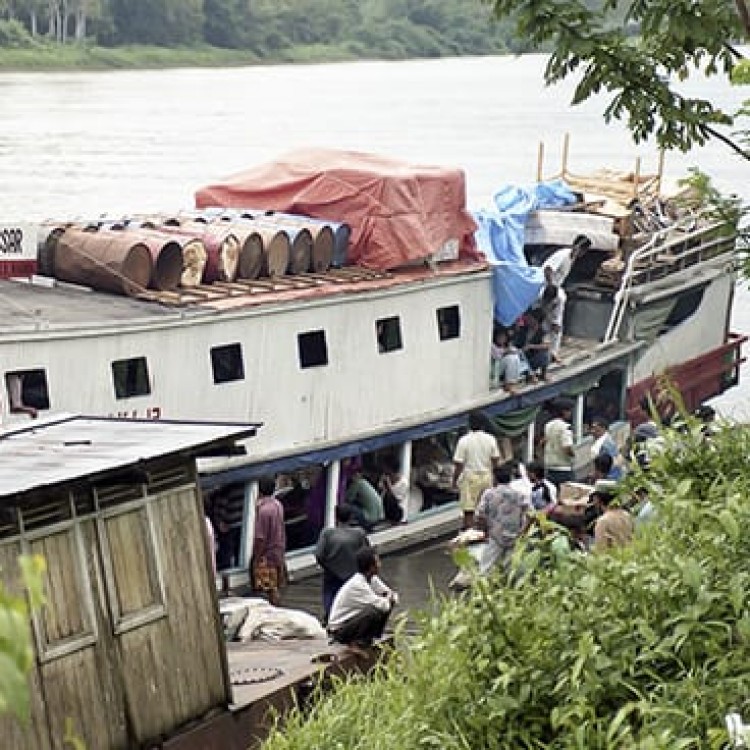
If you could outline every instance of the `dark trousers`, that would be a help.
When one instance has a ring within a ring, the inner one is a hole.
[[[360,613],[351,618],[330,634],[335,641],[344,644],[356,643],[370,645],[373,639],[381,637],[391,611],[383,611],[369,605]]]
[[[324,570],[323,573],[322,592],[323,612],[323,624],[326,625],[334,599],[339,590],[343,585],[344,582],[336,576]]]
[[[546,473],[547,479],[553,483],[559,490],[562,483],[574,480],[573,470],[546,469]]]

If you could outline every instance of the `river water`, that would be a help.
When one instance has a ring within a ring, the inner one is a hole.
[[[490,204],[492,193],[504,182],[529,183],[536,179],[539,144],[544,143],[546,177],[560,170],[564,135],[570,133],[569,170],[583,174],[603,167],[631,171],[640,157],[642,172],[656,171],[659,158],[654,144],[635,146],[622,124],[604,125],[601,98],[570,108],[572,83],[546,89],[541,79],[546,57],[534,55],[402,62],[372,62],[223,69],[62,73],[0,73],[0,214],[5,219],[34,220],[192,207],[193,191],[200,186],[303,145],[371,151],[416,162],[461,166],[466,171],[469,205],[476,208]],[[688,154],[667,155],[665,173],[678,178],[693,165],[712,175],[720,189],[750,196],[744,182],[749,167],[717,142]],[[740,104],[744,93],[716,80],[694,82],[684,93],[700,93],[734,111]],[[721,412],[744,420],[750,384],[749,370],[743,385],[718,400]],[[750,294],[739,288],[733,328],[750,332]]]

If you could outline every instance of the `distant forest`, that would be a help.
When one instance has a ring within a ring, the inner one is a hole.
[[[244,51],[258,60],[311,59],[393,59],[496,54],[525,51],[513,38],[508,27],[492,21],[490,5],[479,0],[0,0],[0,48],[22,49],[52,45],[106,47],[145,45],[170,48],[210,47]]]

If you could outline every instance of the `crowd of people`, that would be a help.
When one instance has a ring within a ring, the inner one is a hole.
[[[591,248],[591,240],[583,235],[578,235],[571,246],[558,249],[543,262],[544,284],[538,300],[509,327],[497,324],[494,328],[491,349],[491,384],[495,389],[500,387],[513,394],[522,384],[547,380],[549,364],[561,361],[560,350],[562,342],[564,317],[567,298],[564,286],[576,260]]]

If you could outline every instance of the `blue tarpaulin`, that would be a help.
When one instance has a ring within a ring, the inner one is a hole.
[[[535,210],[568,205],[577,202],[577,196],[562,180],[535,184],[528,188],[511,185],[502,186],[493,196],[494,209],[483,209],[473,213],[478,226],[476,233],[477,245],[493,268],[494,317],[503,325],[509,326],[536,301],[544,284],[542,268],[529,266],[523,253],[526,222],[529,214]]]

